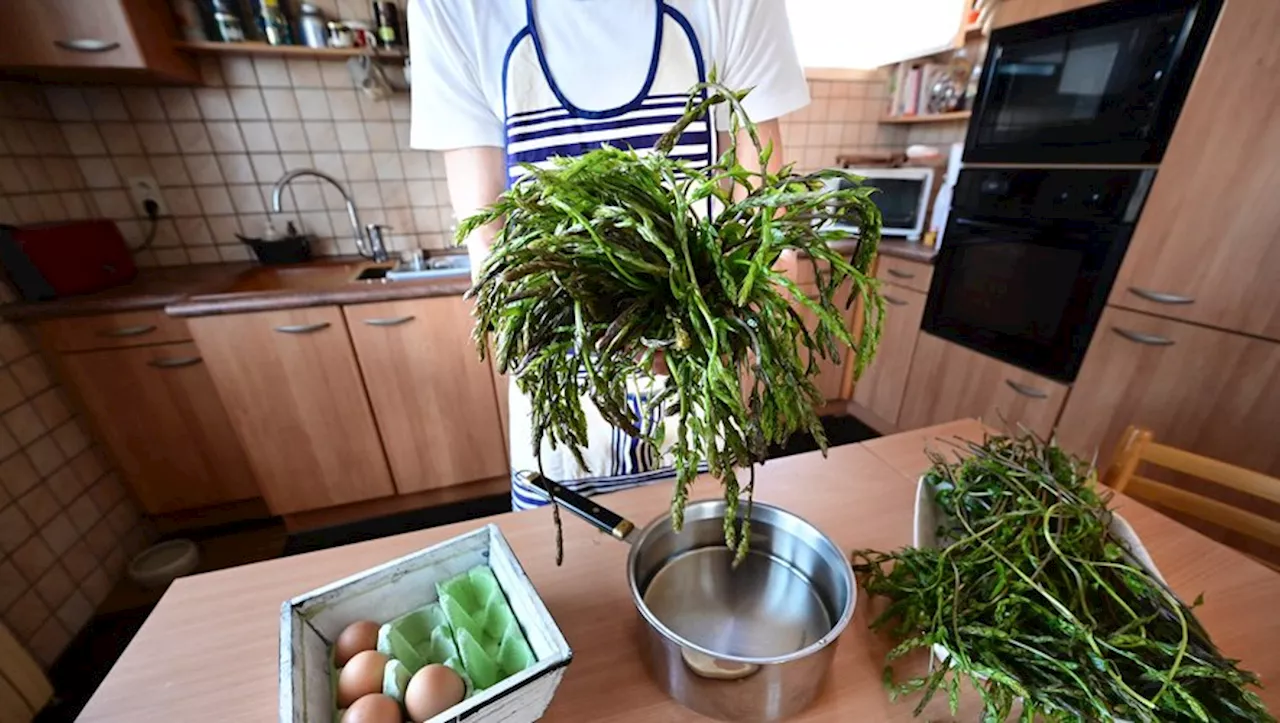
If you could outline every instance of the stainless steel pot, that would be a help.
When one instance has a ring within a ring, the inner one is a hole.
[[[534,473],[523,473],[531,484],[542,488],[573,513],[631,546],[627,573],[633,600],[642,622],[641,639],[645,662],[655,682],[682,705],[706,716],[733,721],[777,721],[798,713],[817,696],[834,655],[836,642],[853,616],[857,590],[849,563],[839,548],[808,521],[776,507],[756,502],[751,511],[751,552],[737,569],[732,568],[733,552],[725,547],[723,533],[724,501],[700,501],[687,506],[683,530],[673,531],[669,514],[656,519],[642,530],[615,513]]]

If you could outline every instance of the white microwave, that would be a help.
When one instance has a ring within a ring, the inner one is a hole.
[[[934,169],[925,167],[887,168],[883,167],[849,167],[841,170],[863,178],[863,185],[875,187],[879,191],[870,197],[882,214],[882,236],[904,237],[908,240],[919,241],[927,223],[926,215],[929,199],[933,189]],[[854,233],[858,231],[858,219],[854,217],[836,218],[827,227]],[[829,188],[844,187],[848,182],[840,178],[826,179]]]

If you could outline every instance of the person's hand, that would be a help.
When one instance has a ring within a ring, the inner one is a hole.
[[[652,372],[656,375],[669,375],[670,371],[665,359],[665,352],[660,349],[655,351],[652,362]]]

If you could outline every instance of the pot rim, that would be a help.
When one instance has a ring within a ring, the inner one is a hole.
[[[635,574],[636,559],[644,544],[660,525],[671,525],[671,513],[666,514],[650,522],[632,542],[627,562],[627,574],[634,605],[648,624],[661,635],[684,648],[701,653],[722,661],[758,665],[782,664],[810,656],[835,643],[851,621],[855,610],[857,598],[857,586],[851,567],[842,550],[833,540],[805,518],[777,506],[757,501],[753,503],[754,508],[763,508],[791,518],[813,531],[820,540],[834,551],[836,557],[845,563],[838,566],[839,574],[849,586],[850,593],[846,604],[829,631],[817,640],[801,649],[783,655],[767,657],[736,656],[713,650],[694,643],[671,630],[653,614],[643,600]],[[724,506],[724,500],[711,499],[690,502],[685,511],[700,506]]]

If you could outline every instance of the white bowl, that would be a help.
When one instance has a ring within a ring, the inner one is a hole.
[[[161,587],[167,585],[178,577],[194,572],[199,562],[199,551],[195,543],[186,539],[178,539],[156,544],[142,551],[131,560],[128,567],[129,577],[143,587]]]

